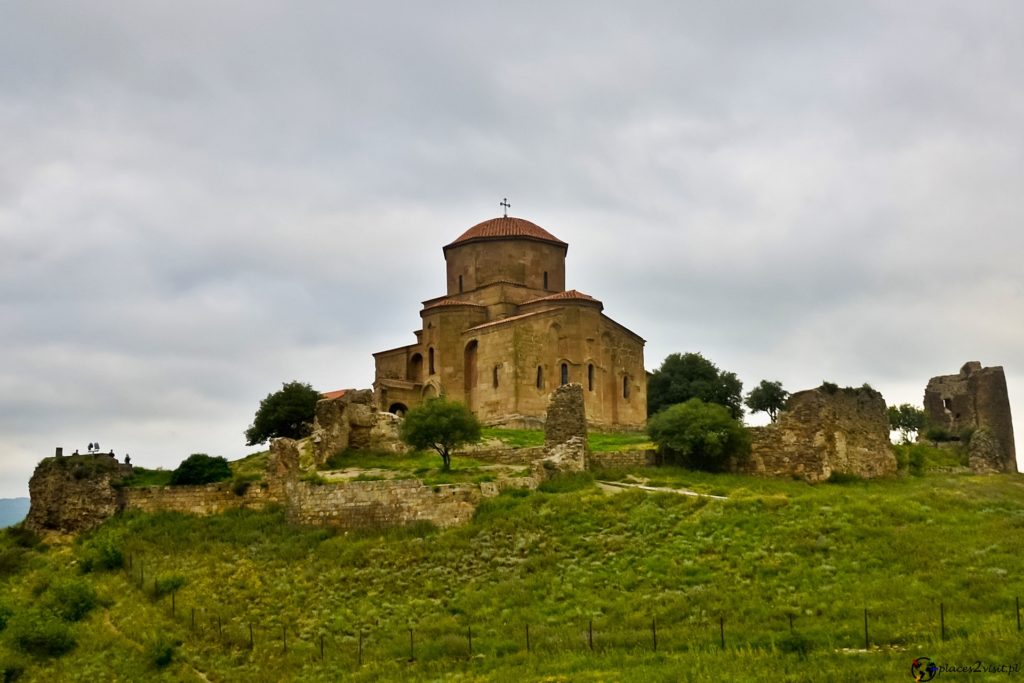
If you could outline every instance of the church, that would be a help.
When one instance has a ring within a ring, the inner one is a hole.
[[[505,215],[476,224],[443,248],[447,277],[446,294],[422,302],[421,324],[414,343],[373,354],[375,361],[374,400],[380,410],[400,414],[430,397],[442,395],[465,403],[486,425],[535,426],[543,422],[551,392],[560,385],[572,382],[582,384],[588,424],[598,428],[641,428],[647,417],[646,378],[643,355],[645,339],[603,314],[603,303],[590,295],[565,288],[565,262],[569,245],[533,222]]]

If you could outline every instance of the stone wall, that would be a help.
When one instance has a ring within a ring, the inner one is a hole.
[[[614,452],[588,453],[589,469],[625,469],[637,467],[649,467],[657,464],[657,452],[653,449]]]
[[[735,463],[734,469],[746,473],[774,476],[798,476],[811,481],[825,481],[833,472],[856,475],[867,478],[896,474],[897,465],[889,440],[889,424],[884,399],[874,390],[846,388],[830,393],[819,388],[792,394],[776,423],[763,427],[751,429],[752,445],[750,457],[745,462]]]
[[[510,465],[529,465],[547,456],[549,450],[545,447],[534,447],[506,448],[486,448],[467,450],[456,453],[454,457],[463,456],[491,463]]]
[[[314,465],[322,465],[333,455],[348,448],[385,450],[395,452],[403,452],[407,449],[398,439],[399,418],[395,415],[376,409],[372,390],[349,390],[342,396],[331,399],[324,399],[317,402],[312,437]]]
[[[977,464],[976,471],[992,471],[1017,472],[1013,428],[1005,376],[1002,366],[983,368],[979,361],[965,363],[958,374],[934,377],[927,384],[924,397],[924,410],[930,423],[957,435],[972,429],[978,437],[978,443],[969,445],[972,455],[972,468]]]
[[[348,529],[393,527],[418,522],[429,522],[443,528],[459,525],[470,521],[478,504],[484,498],[496,495],[506,488],[536,488],[536,479],[525,477],[481,484],[454,484],[427,486],[416,480],[357,481],[322,484],[294,480],[285,484],[286,509],[290,521],[298,524],[330,526]]]
[[[281,502],[277,492],[267,485],[251,484],[239,493],[235,493],[230,482],[220,482],[215,484],[184,486],[132,487],[123,489],[123,510],[136,510],[148,513],[159,512],[179,512],[200,515],[218,514],[234,509],[261,509],[269,504]]]

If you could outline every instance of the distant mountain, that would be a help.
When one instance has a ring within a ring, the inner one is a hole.
[[[23,498],[16,498],[0,499],[0,527],[6,527],[16,524],[25,518],[29,510],[30,502],[29,498],[21,497]]]

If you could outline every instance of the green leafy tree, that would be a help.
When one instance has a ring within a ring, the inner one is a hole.
[[[745,457],[749,451],[749,437],[747,431],[725,406],[693,398],[685,402],[672,406],[652,416],[648,421],[647,431],[652,440],[669,461],[675,461],[692,468],[710,471],[725,470],[731,457]]]
[[[260,403],[252,425],[245,431],[246,443],[251,446],[265,442],[272,438],[281,437],[299,439],[309,435],[315,415],[316,404],[322,395],[308,384],[294,381],[284,384],[281,390],[267,395]]]
[[[781,382],[762,380],[759,385],[750,391],[747,396],[745,402],[752,412],[766,412],[773,423],[777,420],[778,412],[783,409],[790,393],[783,389]]]
[[[698,353],[674,354],[667,356],[659,369],[652,373],[648,380],[648,414],[652,415],[670,406],[696,398],[708,403],[715,403],[726,407],[734,418],[742,418],[742,383],[734,373],[721,371],[716,365]]]
[[[408,411],[400,425],[399,436],[403,442],[418,450],[432,449],[438,452],[442,458],[444,471],[450,471],[452,451],[462,445],[479,441],[481,437],[481,426],[475,415],[462,403],[441,397],[428,400],[424,403]]]
[[[206,454],[192,454],[171,473],[170,485],[190,485],[211,483],[225,480],[231,478],[232,474],[230,466],[225,458],[219,456],[213,457]]]
[[[911,434],[916,434],[926,426],[926,416],[923,410],[909,404],[905,403],[898,406],[888,406],[888,417],[891,429],[900,431],[902,443],[911,443]]]

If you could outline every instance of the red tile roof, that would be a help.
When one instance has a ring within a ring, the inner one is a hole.
[[[525,305],[540,302],[549,301],[572,300],[588,301],[600,304],[602,302],[591,296],[573,289],[542,297],[525,302],[521,305]]]
[[[446,306],[471,306],[485,308],[485,306],[476,303],[449,298],[446,298],[432,303],[423,307],[426,310]]]
[[[479,223],[465,232],[450,244],[446,245],[445,249],[467,242],[481,240],[512,239],[529,239],[547,242],[568,247],[567,243],[560,240],[544,229],[529,221],[514,217],[499,217]]]
[[[342,389],[328,392],[324,392],[320,395],[322,399],[334,399],[342,397],[348,390]]]

